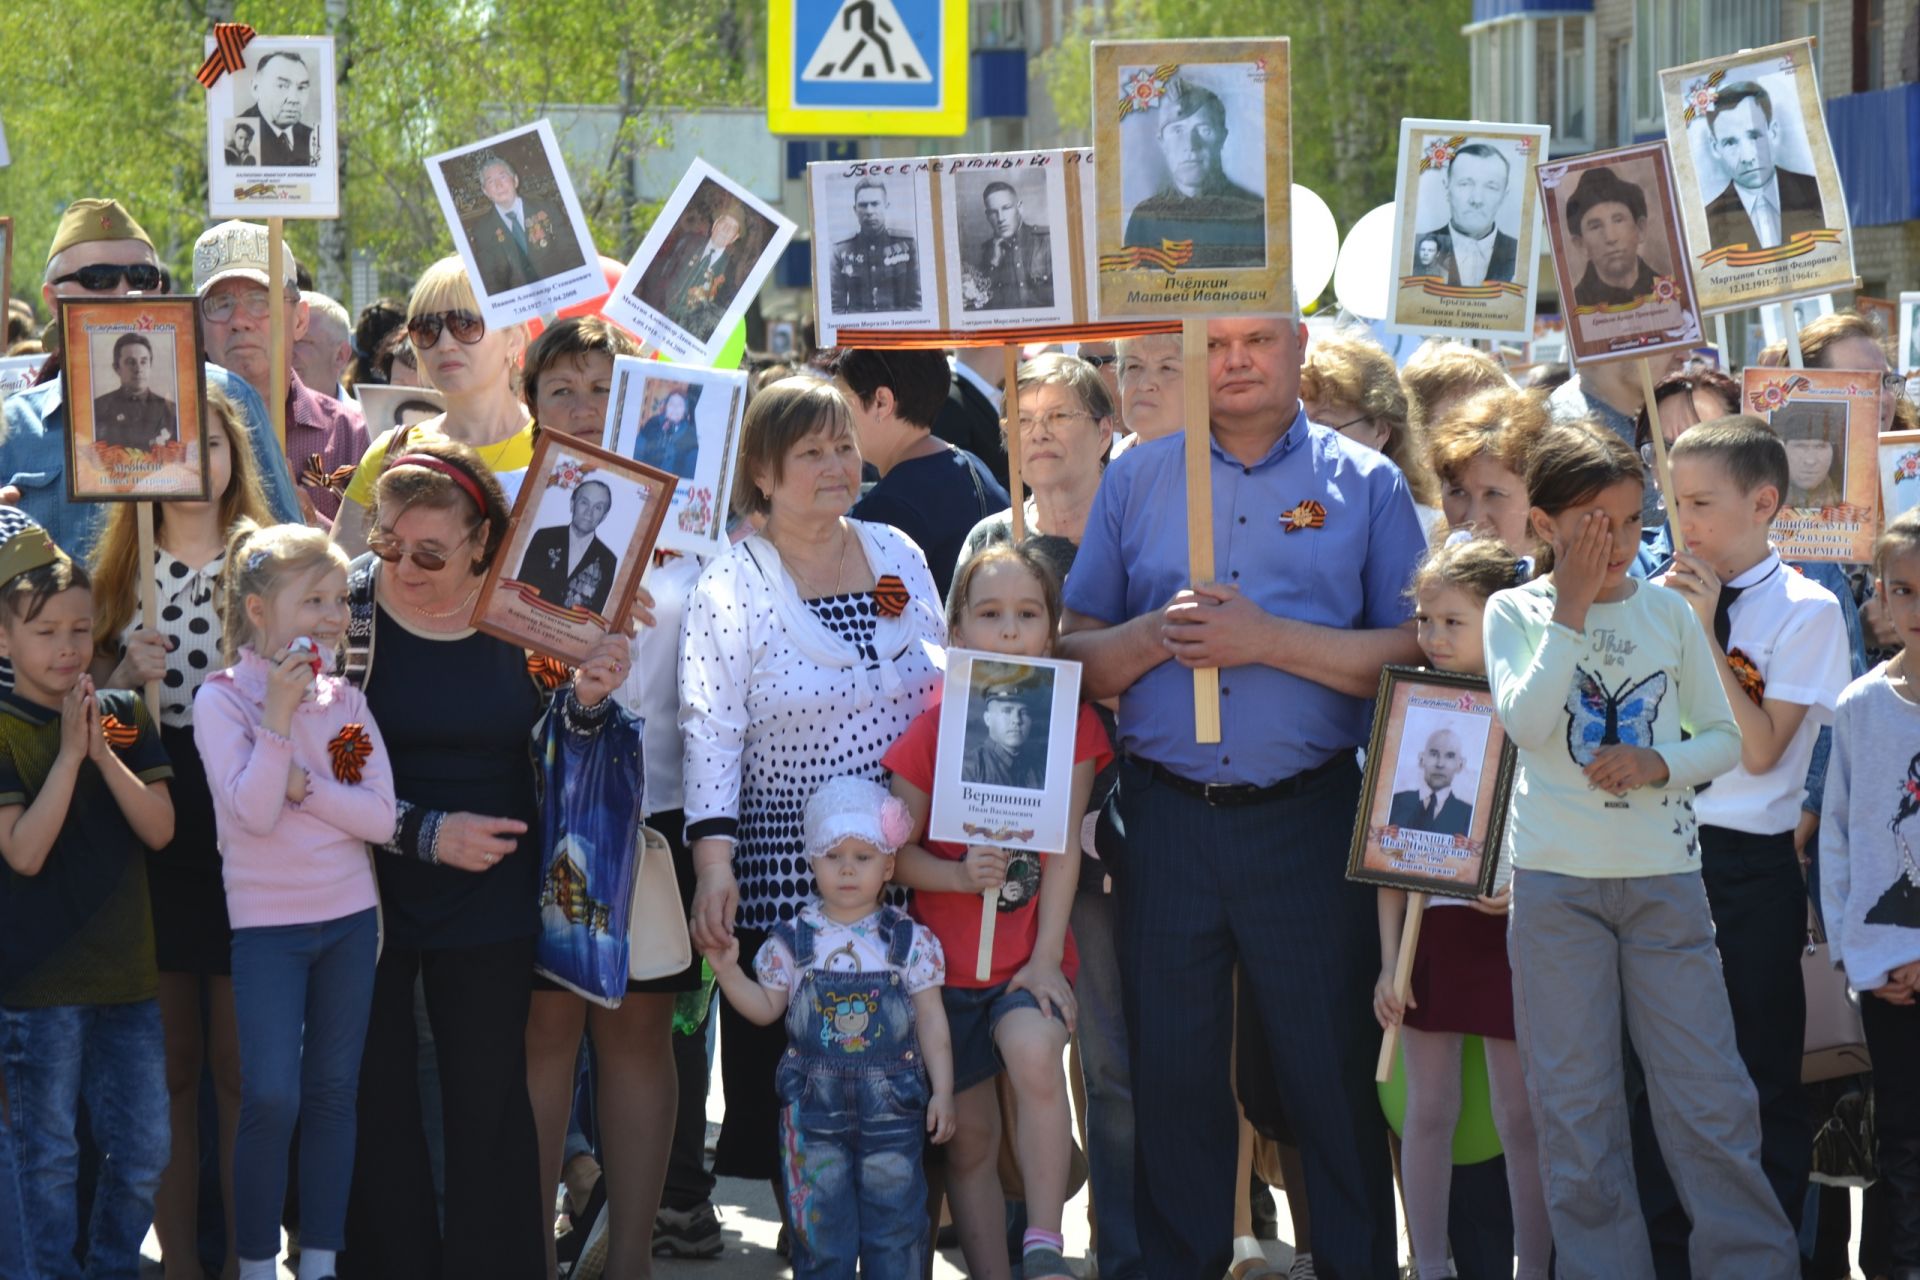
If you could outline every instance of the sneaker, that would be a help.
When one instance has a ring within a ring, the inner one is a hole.
[[[611,1216],[604,1208],[593,1217],[585,1236],[578,1259],[568,1274],[568,1280],[598,1280],[604,1272],[610,1243],[609,1228]]]
[[[1302,1253],[1295,1256],[1287,1272],[1287,1280],[1317,1280],[1314,1265],[1310,1253]]]
[[[717,1256],[725,1249],[717,1214],[711,1203],[704,1202],[690,1210],[676,1210],[662,1206],[655,1220],[652,1250],[654,1256],[688,1259],[709,1259]]]
[[[1048,1248],[1033,1248],[1025,1251],[1022,1260],[1022,1273],[1026,1280],[1073,1280],[1073,1274],[1060,1253]]]
[[[591,1232],[605,1220],[605,1182],[603,1178],[596,1181],[585,1203],[578,1212],[568,1214],[569,1229],[556,1239],[556,1259],[561,1264],[572,1264],[574,1269],[569,1276],[584,1276],[579,1265]]]

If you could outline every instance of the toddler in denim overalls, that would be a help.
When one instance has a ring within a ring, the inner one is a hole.
[[[755,979],[741,971],[737,940],[708,955],[723,991],[743,1017],[765,1026],[784,1016],[790,1043],[776,1074],[783,1166],[795,1280],[841,1280],[859,1273],[868,1280],[919,1280],[929,1240],[922,1134],[944,1143],[953,1132],[952,1052],[940,993],[945,964],[937,938],[881,899],[893,871],[894,853],[912,830],[906,806],[873,783],[844,776],[825,783],[808,802],[803,832],[818,894],[790,921],[777,925],[755,959]]]

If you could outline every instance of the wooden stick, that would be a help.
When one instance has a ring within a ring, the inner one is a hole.
[[[1020,351],[1018,344],[1004,346],[1004,385],[1003,402],[1006,426],[1005,432],[1008,462],[1008,488],[1011,500],[1011,540],[1018,545],[1025,537],[1021,471],[1022,435],[1019,423],[1017,379]]]
[[[982,910],[979,948],[976,967],[976,979],[983,982],[991,976],[994,938],[1000,893],[999,887],[982,892]]]
[[[1650,358],[1643,357],[1638,360],[1643,395],[1649,423],[1649,436],[1654,455],[1656,480],[1663,500],[1676,551],[1683,552],[1687,549],[1677,519],[1677,507],[1664,435],[1658,416],[1655,386]]]
[[[1186,319],[1182,325],[1185,426],[1185,454],[1188,545],[1191,583],[1195,587],[1212,583],[1215,576],[1211,474],[1211,451],[1207,332],[1205,319]],[[1209,744],[1221,741],[1219,675],[1217,668],[1194,669],[1195,731],[1197,743]]]
[[[1411,970],[1418,943],[1421,926],[1429,894],[1412,890],[1407,897],[1407,903],[1394,979],[1394,993],[1403,1008],[1409,993]],[[1376,1083],[1386,1083],[1391,1080],[1398,1047],[1400,1023],[1386,1028],[1376,1069]]]
[[[1725,312],[1713,315],[1716,345],[1718,349],[1721,373],[1725,373],[1731,368],[1731,360]]]
[[[1782,320],[1782,330],[1785,337],[1785,348],[1790,367],[1796,369],[1804,369],[1804,357],[1801,346],[1795,304],[1791,302],[1778,304]]]
[[[158,633],[159,610],[154,569],[156,538],[153,502],[135,503],[139,561],[138,583],[140,605],[143,627]],[[145,682],[144,693],[150,715],[158,726],[160,710],[160,683],[157,679]]]
[[[287,314],[282,291],[288,287],[283,267],[284,243],[284,218],[271,217],[267,219],[269,240],[268,257],[270,395],[268,399],[269,418],[284,455],[286,450],[286,410],[289,370],[285,354]],[[290,461],[290,468],[296,476],[299,471]]]

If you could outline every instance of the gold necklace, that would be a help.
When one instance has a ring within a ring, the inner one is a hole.
[[[435,612],[397,600],[388,592],[383,589],[384,602],[390,606],[398,605],[402,609],[422,619],[442,621],[455,616],[470,606],[481,588],[477,585],[464,598],[452,607],[442,612]]]
[[[788,565],[789,570],[803,588],[809,594],[808,598],[817,598],[834,595],[833,591],[820,592],[810,579],[799,571],[797,564],[789,558]],[[849,540],[846,524],[842,523],[840,527],[841,535],[841,550],[835,576],[831,581],[832,587],[838,587],[843,580]]]

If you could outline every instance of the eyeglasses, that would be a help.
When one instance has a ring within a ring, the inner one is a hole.
[[[266,317],[270,309],[270,293],[265,287],[257,289],[231,289],[203,295],[200,300],[200,311],[204,318],[215,323],[224,323],[230,320],[237,310],[244,310],[249,317],[259,319]]]
[[[387,535],[376,533],[367,539],[368,548],[376,557],[389,564],[397,563],[404,558],[410,559],[415,566],[427,572],[436,572],[446,567],[452,552],[471,540],[476,524],[461,541],[444,553],[409,548]]]
[[[171,275],[165,268],[147,263],[130,264],[91,264],[54,279],[52,285],[76,282],[87,292],[102,293],[112,289],[124,281],[130,289],[140,292],[169,292],[171,288]]]
[[[1092,414],[1084,410],[1057,410],[1038,417],[1022,414],[1017,419],[1020,432],[1024,435],[1032,433],[1037,427],[1044,426],[1050,434],[1056,434],[1062,431],[1081,418],[1093,418]]]
[[[479,342],[486,332],[486,326],[483,318],[469,311],[450,310],[442,312],[423,314],[410,318],[407,324],[407,331],[416,348],[425,349],[436,345],[444,328],[461,344],[470,345]]]
[[[1895,392],[1902,390],[1907,381],[1907,375],[1894,372],[1890,372],[1881,376],[1881,384],[1884,391]]]
[[[1365,423],[1370,424],[1373,419],[1367,415],[1362,415],[1341,423],[1335,424],[1331,423],[1321,424],[1340,433],[1345,434],[1349,429]]]
[[[1095,355],[1081,354],[1078,358],[1098,369],[1116,363],[1119,358],[1116,354]]]

